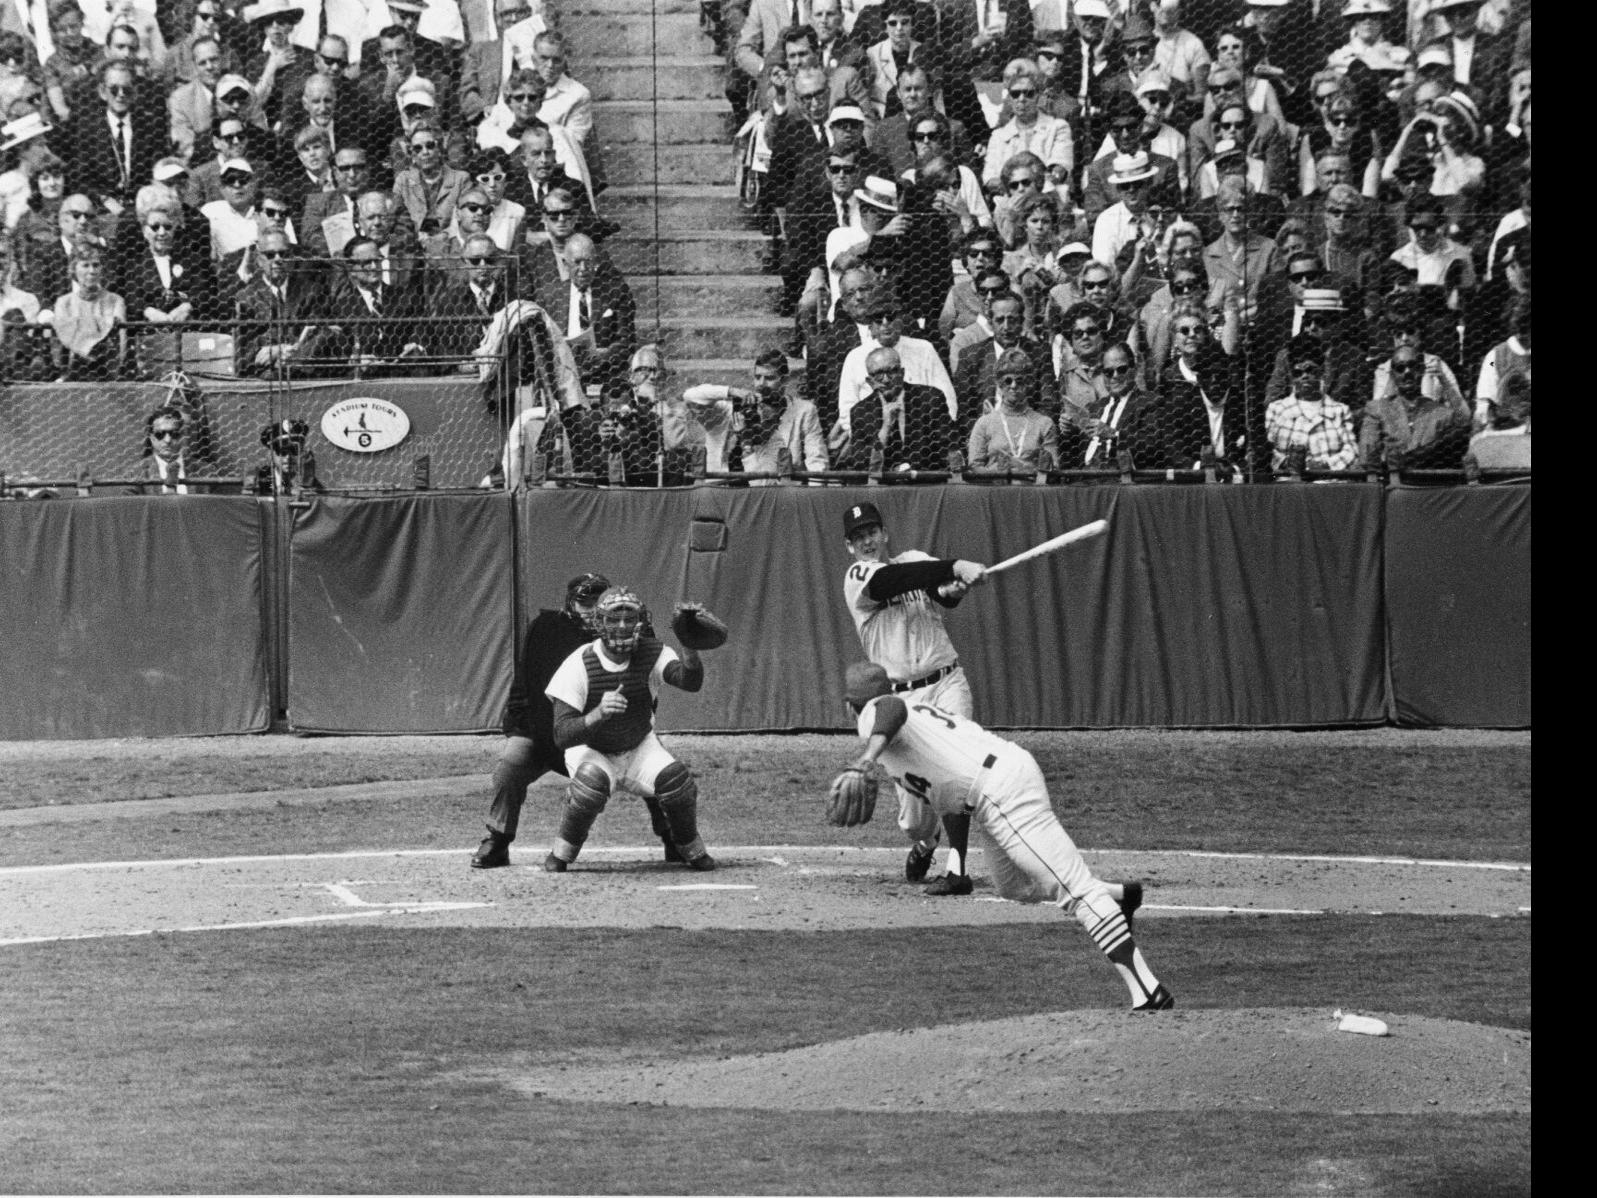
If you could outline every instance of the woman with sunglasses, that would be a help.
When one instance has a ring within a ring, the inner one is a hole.
[[[1361,294],[1372,297],[1379,294],[1382,274],[1381,260],[1369,244],[1365,215],[1369,204],[1355,187],[1339,183],[1327,193],[1323,210],[1325,240],[1318,250],[1329,273],[1354,284]]]
[[[1366,196],[1374,197],[1378,192],[1384,151],[1376,134],[1365,126],[1357,95],[1350,86],[1343,85],[1318,105],[1322,124],[1305,127],[1299,141],[1298,159],[1300,191],[1309,196],[1317,187],[1315,164],[1327,152],[1345,155],[1352,168],[1351,182]]]
[[[1006,249],[1014,249],[1024,241],[1024,226],[1017,216],[1018,207],[1028,199],[1043,193],[1050,181],[1042,160],[1034,154],[1024,151],[1013,156],[1001,170],[997,187],[987,187],[994,196],[992,208],[994,225]]]
[[[1213,457],[1219,478],[1240,482],[1252,473],[1251,454],[1264,444],[1263,426],[1249,417],[1244,381],[1245,360],[1236,352],[1240,339],[1240,314],[1236,305],[1212,306],[1185,296],[1171,309],[1169,323],[1169,357],[1157,375],[1176,468],[1201,468],[1206,458]]]
[[[1216,108],[1212,123],[1217,138],[1211,156],[1199,168],[1194,180],[1194,193],[1201,201],[1215,197],[1222,173],[1239,173],[1234,164],[1227,165],[1226,160],[1234,157],[1242,160],[1242,171],[1253,193],[1278,196],[1279,190],[1268,160],[1257,153],[1256,123],[1254,116],[1242,103],[1228,103]]]
[[[1450,221],[1443,201],[1435,195],[1420,194],[1407,203],[1404,216],[1410,239],[1389,256],[1387,270],[1394,283],[1435,290],[1450,311],[1457,313],[1464,309],[1466,298],[1476,287],[1477,280],[1470,249],[1452,241],[1450,234]]]
[[[1338,471],[1351,469],[1358,461],[1359,453],[1350,407],[1328,396],[1324,390],[1326,345],[1320,337],[1305,333],[1292,338],[1285,349],[1292,388],[1286,396],[1269,404],[1265,413],[1265,435],[1271,447],[1271,471],[1279,475],[1295,468],[1313,471]]]
[[[113,263],[112,285],[124,296],[133,319],[154,324],[180,323],[210,318],[215,314],[217,281],[210,258],[187,252],[189,242],[182,236],[186,217],[179,195],[163,184],[151,184],[140,189],[135,198],[135,216],[143,240],[138,252]]]
[[[1149,374],[1158,378],[1170,357],[1173,338],[1172,323],[1176,309],[1183,304],[1204,304],[1210,296],[1210,287],[1200,259],[1178,262],[1170,268],[1169,277],[1139,311],[1138,322],[1144,343],[1149,347]]]
[[[1068,122],[1041,112],[1039,102],[1041,86],[1036,62],[1030,59],[1014,59],[1004,69],[1003,87],[1012,107],[1013,117],[993,132],[988,141],[983,171],[983,184],[996,194],[1003,169],[1010,159],[1023,151],[1035,154],[1044,165],[1048,184],[1067,193],[1074,160],[1072,137]]]

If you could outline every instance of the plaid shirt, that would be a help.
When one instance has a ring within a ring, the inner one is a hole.
[[[1358,448],[1349,407],[1341,402],[1327,398],[1312,402],[1301,401],[1294,393],[1270,404],[1265,417],[1267,435],[1273,447],[1272,468],[1279,471],[1286,461],[1288,450],[1305,447],[1311,468],[1323,463],[1325,469],[1344,470],[1352,467],[1358,458]]]

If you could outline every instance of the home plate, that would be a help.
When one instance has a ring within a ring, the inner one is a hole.
[[[759,888],[755,885],[748,884],[698,883],[696,884],[666,885],[657,887],[658,890],[667,891],[705,891],[728,890],[755,890]]]

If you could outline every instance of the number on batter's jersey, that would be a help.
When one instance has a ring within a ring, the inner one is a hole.
[[[948,715],[936,707],[926,704],[917,703],[912,705],[912,709],[925,714],[942,722],[951,730],[955,729],[956,725]]]

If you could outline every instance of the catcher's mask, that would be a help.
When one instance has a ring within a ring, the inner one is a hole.
[[[616,655],[629,656],[639,644],[644,616],[644,609],[641,599],[631,590],[623,586],[611,586],[600,595],[596,605],[596,616],[600,638],[606,648]]]
[[[603,593],[610,588],[610,581],[599,573],[587,573],[572,579],[568,584],[565,607],[567,613],[577,620],[594,635],[598,635],[599,630],[596,618],[596,604]]]

